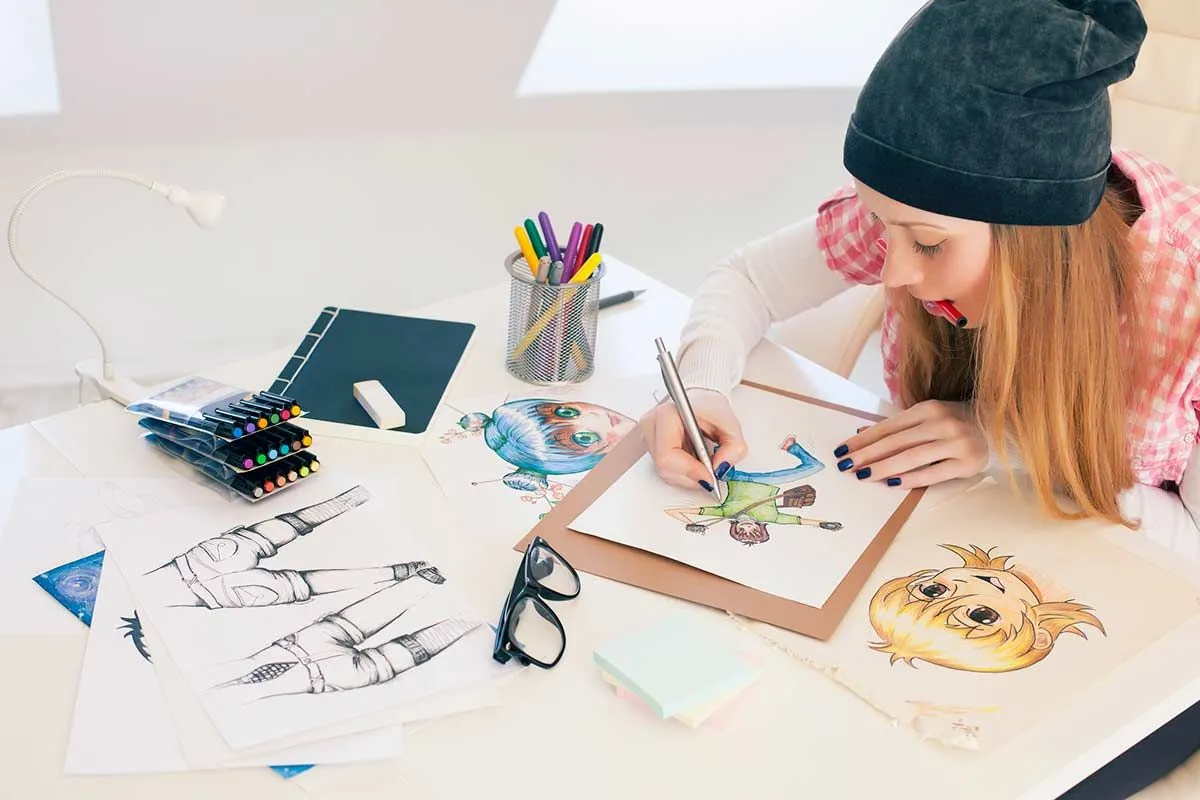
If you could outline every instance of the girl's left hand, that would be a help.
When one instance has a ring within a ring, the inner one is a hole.
[[[974,419],[972,408],[969,404],[939,401],[923,401],[892,417],[870,426],[848,439],[834,451],[840,471],[852,471],[860,480],[885,481],[891,486],[922,487],[953,479],[974,476],[988,466],[989,446],[985,435]]]

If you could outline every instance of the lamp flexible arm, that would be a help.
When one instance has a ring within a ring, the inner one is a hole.
[[[26,191],[12,211],[8,228],[8,246],[11,257],[20,272],[28,279],[62,304],[84,322],[96,338],[100,346],[102,367],[105,379],[113,379],[106,346],[100,334],[81,311],[29,273],[19,257],[18,232],[21,219],[33,198],[52,185],[68,179],[97,177],[121,180],[137,184],[177,203],[185,203],[189,198],[188,193],[179,187],[160,183],[125,171],[105,169],[73,169],[55,172],[43,178]]]

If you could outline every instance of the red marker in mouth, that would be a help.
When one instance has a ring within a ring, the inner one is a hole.
[[[967,326],[967,320],[949,300],[939,300],[937,301],[924,301],[924,305],[927,311],[932,314],[940,314],[948,319],[959,328]]]

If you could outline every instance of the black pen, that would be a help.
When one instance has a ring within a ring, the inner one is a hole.
[[[629,290],[604,297],[599,300],[599,309],[603,309],[630,301],[644,293],[645,289],[637,289],[633,290]]]

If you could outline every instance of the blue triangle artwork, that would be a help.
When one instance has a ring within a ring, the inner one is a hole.
[[[32,579],[52,597],[85,625],[91,627],[96,598],[104,559],[104,550],[95,553],[53,568],[36,576]],[[121,617],[123,624],[119,627],[132,642],[135,649],[145,660],[152,661],[143,636],[140,619],[134,609],[128,617]],[[312,768],[312,764],[302,765],[278,765],[269,768],[287,780]]]

